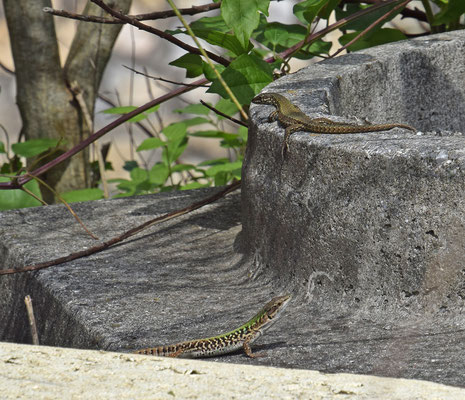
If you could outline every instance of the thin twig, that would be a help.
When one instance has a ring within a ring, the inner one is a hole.
[[[45,206],[48,205],[45,201],[31,191],[25,186],[23,186],[19,189],[25,192],[27,194],[32,197],[43,205]]]
[[[148,136],[151,137],[155,137],[155,135],[146,127],[139,121],[134,123]],[[117,107],[116,103],[115,103],[109,98],[102,94],[98,94],[98,98],[112,107]]]
[[[34,345],[39,345],[39,339],[37,327],[34,315],[32,303],[32,299],[31,299],[30,295],[27,295],[24,300],[25,302],[27,312],[30,326],[31,330],[32,341]]]
[[[389,1],[378,3],[357,12],[353,14],[348,17],[341,19],[321,30],[316,33],[309,35],[307,38],[291,47],[281,53],[276,57],[272,56],[264,60],[269,63],[275,62],[277,58],[287,58],[289,54],[291,54],[305,45],[309,44],[323,37],[329,33],[335,30],[339,29],[350,22],[355,20],[365,15],[369,14],[378,10],[385,7],[398,3],[399,0],[393,0]]]
[[[354,43],[373,29],[373,28],[384,20],[388,18],[394,13],[401,8],[406,6],[411,0],[405,0],[404,2],[399,4],[387,13],[383,15],[371,24],[361,32],[345,45],[338,49],[335,53],[330,56],[334,57],[340,53]]]
[[[162,78],[149,75],[143,72],[141,72],[133,68],[123,65],[123,67],[128,69],[137,74],[142,75],[147,78],[173,84],[178,85],[186,86],[203,87],[207,88],[211,86],[207,85],[198,85],[187,83],[173,81]]]
[[[164,126],[162,118],[159,110],[156,110],[155,115],[158,122],[158,131],[155,127],[150,120],[147,117],[147,121],[151,127],[158,137],[160,136],[159,132],[162,131],[162,130]],[[148,75],[147,66],[143,66],[144,70],[146,85],[147,90],[149,98],[154,98],[154,94],[153,94]]]
[[[214,112],[219,115],[235,123],[243,126],[248,127],[248,124],[244,122],[234,118],[218,110],[212,106],[202,100],[200,100],[200,103]]]
[[[173,0],[167,0],[170,5],[171,6],[188,33],[194,41],[198,49],[207,62],[214,72],[218,80],[221,84],[227,93],[229,97],[234,103],[245,120],[248,120],[248,117],[241,105],[227,83],[224,80],[222,76],[214,65],[211,60],[210,54],[204,50],[196,36],[190,27],[180,13],[175,4]]]
[[[92,15],[86,15],[68,12],[69,11],[55,9],[48,7],[43,8],[43,12],[62,17],[79,20],[81,21],[108,24],[124,24],[124,22],[117,18],[108,18]],[[132,19],[140,21],[151,20],[164,19],[176,16],[173,10],[167,10],[165,11],[161,11],[143,14],[133,15],[127,15]],[[213,3],[197,6],[193,6],[189,8],[180,9],[180,12],[184,15],[193,15],[214,10],[220,8],[221,2]]]
[[[14,274],[22,272],[35,271],[74,260],[100,252],[154,225],[191,212],[216,201],[240,187],[241,181],[236,181],[226,187],[222,190],[213,195],[198,202],[191,204],[184,208],[170,212],[155,218],[127,231],[122,234],[100,244],[87,249],[72,253],[66,256],[40,263],[34,264],[20,268],[14,269],[4,269],[0,270],[0,275]]]
[[[35,179],[39,183],[45,187],[53,193],[65,206],[73,216],[76,220],[83,228],[93,239],[98,240],[99,238],[90,231],[85,225],[69,204],[62,196],[43,180],[36,176],[34,176],[30,173],[26,171],[26,175],[28,175]],[[38,200],[44,203],[46,203],[41,200],[40,200],[31,193],[28,191],[24,189],[27,189],[23,186],[22,185],[21,189],[27,191],[27,192]]]
[[[82,91],[77,81],[76,81],[71,84],[71,89],[80,108],[83,114],[85,121],[90,132],[94,131],[93,130],[93,122],[82,94]],[[108,182],[106,177],[105,168],[105,163],[101,150],[101,146],[99,140],[95,140],[94,144],[97,155],[97,158],[99,167],[100,177],[102,181],[104,196],[104,198],[109,198],[109,193]]]
[[[114,10],[101,0],[90,0],[94,3],[100,7],[112,16],[121,20],[140,29],[153,34],[162,38],[193,54],[201,54],[198,48],[189,45],[178,39],[172,35],[150,26],[142,23],[135,19],[130,18],[128,15],[125,15]],[[224,66],[228,66],[230,62],[224,58],[213,53],[207,52],[211,59]]]
[[[29,173],[35,176],[38,176],[78,153],[96,140],[133,117],[149,109],[170,99],[193,89],[195,87],[181,87],[157,98],[120,117],[111,123],[107,125],[78,144],[76,146],[62,154],[50,162]],[[32,179],[30,176],[20,176],[15,181],[5,182],[0,182],[0,190],[18,189],[23,185]],[[202,78],[195,82],[201,85],[207,82],[206,78]]]

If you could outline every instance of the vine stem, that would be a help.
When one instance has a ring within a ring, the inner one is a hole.
[[[218,79],[240,112],[242,116],[246,120],[248,120],[248,116],[245,112],[235,96],[229,87],[215,67],[208,55],[201,45],[194,33],[181,14],[172,0],[167,0],[167,1],[174,11],[181,22],[184,26],[190,36],[191,36],[199,50],[210,66],[213,70]]]

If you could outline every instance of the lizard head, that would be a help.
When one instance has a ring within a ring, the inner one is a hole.
[[[273,319],[277,317],[278,315],[282,313],[288,304],[289,300],[291,299],[291,295],[283,295],[285,296],[281,296],[275,297],[271,300],[264,306],[264,310],[266,313],[269,319]]]
[[[252,102],[258,104],[265,104],[274,105],[276,101],[275,96],[275,94],[269,93],[260,93],[252,99]]]

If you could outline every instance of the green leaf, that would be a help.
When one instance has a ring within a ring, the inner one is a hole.
[[[392,4],[386,6],[359,17],[344,25],[344,30],[348,30],[361,31],[363,30],[381,17],[385,15],[389,12],[397,5],[394,1]],[[341,8],[336,8],[336,16],[337,20],[348,17],[355,13],[366,9],[370,7],[362,6],[358,4],[346,4],[344,10],[339,9]],[[392,13],[389,17],[385,19],[377,25],[378,28],[390,21],[397,15],[401,12],[401,8],[396,12]]]
[[[197,131],[190,134],[190,136],[199,137],[219,139],[222,139],[221,146],[227,148],[232,148],[241,147],[244,143],[243,139],[238,135],[234,133],[229,133],[221,131],[213,130],[208,131]]]
[[[289,32],[285,30],[280,29],[275,25],[274,27],[270,27],[270,28],[264,31],[264,36],[267,40],[272,46],[273,50],[279,44],[287,41],[289,37]]]
[[[104,198],[102,190],[97,188],[86,188],[88,189],[75,190],[66,192],[61,194],[61,196],[65,201],[69,203],[74,202],[78,202],[96,200]]]
[[[241,137],[244,142],[247,142],[248,138],[248,128],[244,127],[245,126],[240,126],[237,133]]]
[[[334,10],[340,2],[340,0],[327,0],[326,4],[321,10],[318,14],[318,15],[320,18],[328,20]]]
[[[187,141],[185,138],[183,141],[179,143],[175,143],[171,144],[168,148],[163,151],[162,156],[163,161],[167,163],[167,164],[171,164],[177,160],[182,154],[185,150],[187,146]]]
[[[22,190],[18,189],[12,190],[0,190],[0,210],[6,210],[20,208],[40,206],[42,205],[41,203]],[[38,197],[42,199],[38,183],[34,180],[31,180],[23,186],[36,195]],[[6,177],[0,177],[0,182],[8,182],[11,180]]]
[[[130,173],[130,176],[133,182],[138,183],[140,183],[148,179],[148,171],[137,167],[137,168],[132,169]]]
[[[397,41],[406,39],[406,37],[403,33],[398,30],[394,29],[384,28],[386,29],[379,29],[371,33],[366,35],[347,48],[351,51],[354,51],[375,46],[383,44]],[[346,44],[361,32],[353,32],[348,34],[347,34],[340,37],[339,40],[342,45]]]
[[[19,156],[26,157],[26,158],[33,157],[42,153],[52,148],[56,147],[60,140],[60,139],[43,138],[41,139],[34,139],[19,143],[12,144],[12,148],[13,152]]]
[[[226,24],[222,16],[218,15],[213,17],[204,17],[199,19],[195,21],[190,24],[191,29],[195,32],[199,30],[212,30],[221,32],[225,33],[230,30]]]
[[[154,137],[153,137],[145,139],[136,149],[137,152],[145,150],[152,150],[160,147],[164,145],[165,144],[161,139]]]
[[[137,161],[133,160],[129,160],[131,161],[126,161],[124,164],[123,169],[129,172],[133,169],[137,167],[138,167],[138,165]]]
[[[234,34],[243,48],[248,48],[249,44],[249,40],[252,33],[258,26],[260,18],[259,10],[260,11],[268,16],[269,0],[223,0],[221,6],[221,15],[226,23],[234,32]]]
[[[183,113],[192,114],[202,115],[206,115],[210,113],[210,111],[208,108],[201,104],[191,104],[181,109],[177,109],[173,111],[181,114]]]
[[[221,139],[226,133],[226,132],[215,130],[209,130],[207,131],[198,131],[188,134],[191,136],[198,137],[213,138],[217,138]]]
[[[236,56],[241,54],[246,53],[252,49],[253,45],[247,40],[247,45],[245,48],[242,44],[236,37],[230,34],[212,30],[208,29],[195,29],[194,32],[196,36],[205,40],[210,44],[219,46],[223,48],[231,51]]]
[[[182,123],[174,123],[164,128],[163,131],[164,135],[168,138],[167,146],[163,149],[162,156],[163,162],[168,165],[169,165],[179,158],[179,157],[184,151],[187,146],[187,133],[186,124]]]
[[[224,164],[229,162],[229,159],[227,158],[219,158],[217,159],[207,160],[199,163],[198,166],[204,166],[217,165]]]
[[[9,161],[11,162],[6,162],[2,165],[1,166],[0,170],[0,174],[13,174],[23,168],[23,164],[21,161],[20,157],[16,155],[14,155],[14,157]]]
[[[244,142],[238,135],[234,134],[228,134],[230,135],[225,135],[225,136],[221,142],[221,147],[226,148],[234,148],[234,149],[242,147],[244,144]]]
[[[180,190],[186,190],[197,189],[201,188],[210,187],[211,185],[212,184],[208,183],[203,184],[199,182],[193,181],[195,182],[191,182],[185,185],[180,187]]]
[[[304,26],[296,24],[283,24],[278,22],[268,23],[265,18],[261,18],[259,27],[254,31],[253,38],[264,46],[269,48],[277,53],[281,53],[305,39],[307,35],[307,30]],[[293,56],[300,59],[308,59],[312,57],[316,54],[328,54],[331,47],[331,42],[325,42],[320,39],[306,45]],[[272,67],[280,69],[279,61]],[[260,58],[264,58],[265,54],[260,54]],[[259,52],[259,49],[254,49],[254,52]]]
[[[90,165],[92,172],[99,173],[99,165],[98,161],[94,161],[90,163]],[[108,161],[105,161],[104,166],[105,171],[114,171],[114,169],[112,163]]]
[[[102,113],[111,114],[119,114],[123,115],[133,111],[134,110],[138,108],[139,107],[133,106],[122,106],[120,107],[115,107],[107,109],[102,111]],[[138,122],[142,120],[147,118],[149,114],[158,110],[160,106],[161,105],[157,105],[129,119],[128,122]]]
[[[226,173],[227,172],[219,171],[214,177],[215,186],[223,186],[227,184],[228,183],[230,174]]]
[[[179,172],[192,170],[196,170],[198,168],[194,165],[190,164],[175,164],[171,169],[172,172]]]
[[[445,24],[447,25],[460,21],[460,17],[465,13],[465,0],[450,0],[441,11],[436,15],[435,14],[433,25],[437,26],[438,25]]]
[[[284,24],[277,22],[267,23],[267,20],[262,20],[259,27],[254,33],[254,38],[268,48],[276,47],[276,51],[280,52],[293,46],[304,39],[308,33],[304,26],[296,24]]]
[[[165,164],[161,163],[158,163],[153,166],[149,172],[149,181],[153,184],[157,185],[158,186],[163,185],[163,183],[165,183],[169,176],[169,169]]]
[[[132,106],[121,106],[119,107],[114,107],[104,110],[100,111],[103,113],[108,114],[125,114],[130,112],[136,109],[138,107]]]
[[[205,76],[209,81],[213,81],[217,79],[217,75],[216,74],[210,66],[209,64],[205,63],[204,62],[203,68],[203,72]],[[215,64],[215,68],[220,74],[227,68],[220,64]]]
[[[0,142],[0,153],[6,153],[5,149],[4,144],[3,142]]]
[[[221,112],[229,116],[231,116],[237,113],[239,111],[238,110],[235,104],[230,100],[221,98],[217,103],[216,102],[215,108]],[[218,119],[224,119],[224,117],[217,115]]]
[[[293,12],[296,17],[305,25],[310,24],[314,21],[315,18],[323,8],[326,4],[327,6],[328,0],[307,0],[294,5]]]
[[[241,161],[237,161],[235,162],[229,162],[217,165],[210,168],[206,170],[206,175],[209,176],[214,176],[220,172],[231,172],[235,170],[239,169],[243,166]]]
[[[178,141],[182,139],[186,136],[187,132],[186,131],[186,125],[182,122],[178,122],[169,125],[163,129],[163,133],[171,142],[176,141]]]
[[[177,67],[186,69],[186,78],[192,78],[197,77],[203,73],[203,64],[202,59],[200,55],[194,54],[190,54],[188,53],[173,61],[168,64],[170,65],[177,66]]]
[[[271,67],[264,61],[253,55],[244,55],[240,56],[229,65],[221,75],[241,104],[249,104],[252,98],[258,93],[267,85],[272,82],[273,79]],[[212,93],[218,93],[224,98],[228,97],[223,87],[219,81],[215,80],[207,92]]]
[[[189,127],[194,126],[202,124],[207,124],[211,122],[210,120],[200,117],[194,117],[196,118],[186,119],[182,121],[187,127]]]
[[[126,194],[131,195],[135,194],[137,185],[138,184],[134,182],[129,180],[121,179],[117,179],[113,180],[109,180],[109,182],[120,182],[117,186],[118,189],[124,192],[126,192]],[[117,197],[121,197],[121,194],[115,196],[117,199]]]

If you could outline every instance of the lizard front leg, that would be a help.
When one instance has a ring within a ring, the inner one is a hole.
[[[276,120],[278,117],[278,110],[275,110],[269,114],[268,118],[268,122],[272,122]]]
[[[265,355],[262,353],[253,353],[250,346],[249,342],[250,342],[249,340],[245,340],[243,344],[244,351],[247,356],[251,358],[255,358],[262,357]]]
[[[288,141],[291,134],[298,131],[304,130],[304,126],[299,124],[293,124],[295,125],[290,125],[286,127],[285,132],[284,140],[282,148],[282,154],[283,158],[287,150],[288,152],[289,150],[289,146]]]

